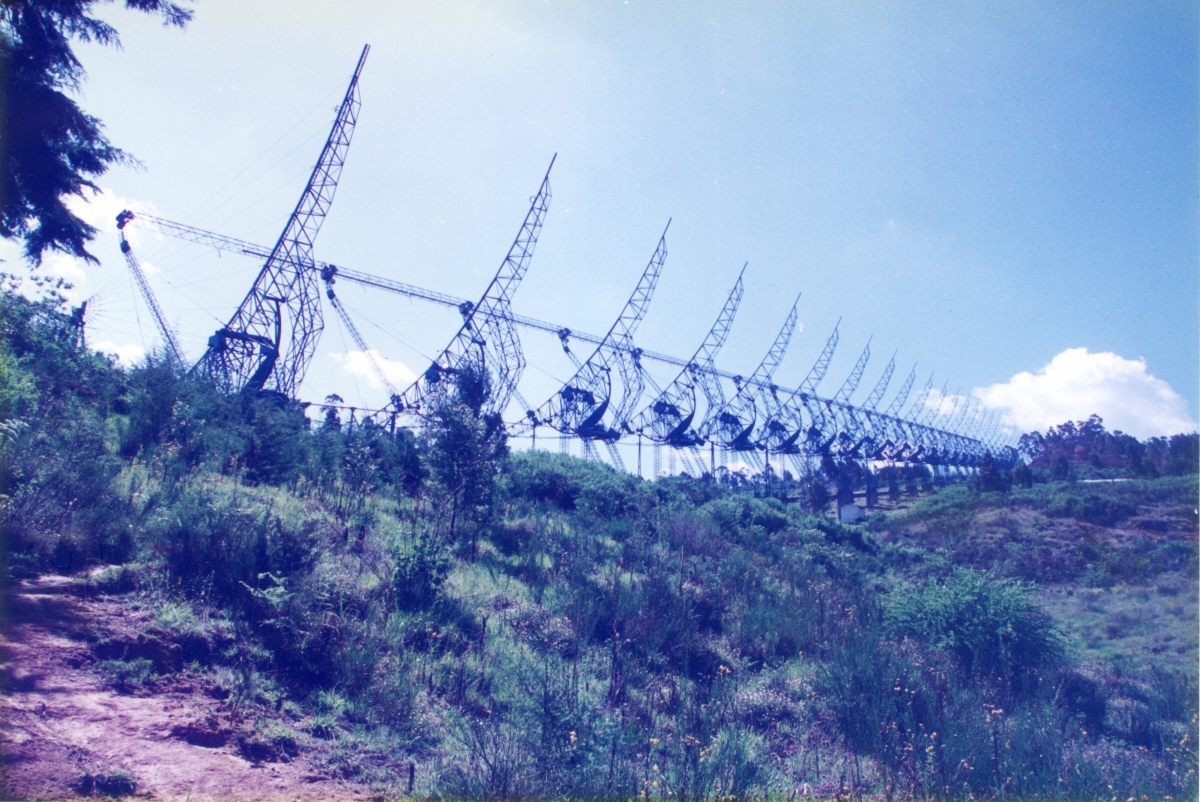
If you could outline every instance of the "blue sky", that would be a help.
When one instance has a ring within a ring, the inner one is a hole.
[[[688,356],[704,335],[746,260],[746,297],[719,365],[747,374],[759,360],[799,291],[801,326],[777,380],[798,385],[839,317],[842,342],[823,392],[832,395],[871,335],[873,356],[858,400],[864,397],[893,351],[899,351],[894,390],[911,367],[1006,410],[1013,425],[1028,429],[1099,411],[1113,427],[1148,436],[1193,427],[1200,401],[1200,265],[1198,261],[1198,7],[1196,3],[560,3],[238,3],[204,0],[187,31],[169,30],[118,7],[103,10],[120,31],[125,49],[78,48],[89,74],[81,102],[146,169],[112,169],[90,211],[106,231],[94,249],[105,265],[94,270],[53,258],[46,267],[76,277],[81,295],[98,293],[92,340],[131,353],[157,342],[144,309],[140,313],[111,231],[112,210],[128,203],[178,221],[272,244],[306,179],[363,42],[373,46],[362,81],[363,110],[334,206],[316,246],[319,258],[463,296],[477,297],[505,254],[552,154],[554,200],[531,270],[514,303],[518,312],[601,334],[619,311],[671,217],[668,263],[638,340],[646,348]],[[165,307],[193,357],[247,289],[259,265],[142,235],[134,242]],[[419,371],[455,332],[455,314],[404,300],[356,294],[342,294],[368,340],[386,359]],[[365,406],[381,400],[331,316],[304,390],[310,399],[334,392]],[[532,333],[525,340],[532,364],[521,390],[536,406],[571,370],[554,343]]]

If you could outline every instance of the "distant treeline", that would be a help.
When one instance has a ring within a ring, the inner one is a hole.
[[[1028,461],[1031,468],[1048,470],[1055,479],[1063,479],[1083,468],[1089,472],[1116,469],[1132,476],[1153,478],[1162,475],[1182,476],[1196,473],[1200,468],[1200,436],[1196,433],[1182,433],[1167,437],[1154,437],[1143,441],[1119,431],[1107,432],[1099,415],[1091,415],[1086,421],[1068,422],[1048,429],[1045,434],[1033,432],[1021,436],[1018,449]]]

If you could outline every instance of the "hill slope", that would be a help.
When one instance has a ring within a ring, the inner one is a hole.
[[[87,351],[54,299],[38,305],[8,295],[1,306],[0,383],[7,586],[17,600],[52,574],[71,575],[88,598],[71,606],[95,638],[62,644],[61,680],[124,705],[179,704],[180,716],[129,718],[128,754],[78,757],[80,772],[132,771],[145,789],[180,788],[132,753],[144,747],[217,749],[232,768],[207,788],[277,769],[290,794],[312,776],[323,793],[379,792],[497,797],[952,796],[1190,797],[1196,795],[1196,475],[1102,484],[1062,481],[1004,493],[953,485],[853,528],[771,497],[753,477],[641,480],[600,465],[544,452],[508,454],[500,426],[479,412],[487,388],[464,380],[431,409],[420,432],[349,424],[332,414],[314,428],[297,407],[268,398],[225,397],[155,361],[128,372]],[[37,652],[19,646],[37,634],[15,615],[8,620],[6,703],[27,733],[38,728]],[[55,742],[67,757],[79,713],[51,737],[6,742],[9,794],[87,788],[83,774],[56,786],[34,775]]]
[[[13,798],[61,798],[81,794],[118,795],[131,792],[159,797],[206,799],[323,799],[364,797],[368,790],[332,780],[299,755],[292,757],[270,740],[271,725],[258,728],[228,702],[229,692],[203,673],[184,669],[178,650],[171,649],[170,639],[157,636],[150,612],[123,596],[90,595],[86,582],[56,576],[21,581],[5,596],[7,623],[0,644],[6,693],[0,703],[5,724],[0,743],[5,758],[4,789]]]

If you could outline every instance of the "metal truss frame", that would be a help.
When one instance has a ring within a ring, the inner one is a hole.
[[[254,392],[267,389],[289,398],[294,397],[314,354],[323,324],[317,276],[302,266],[312,262],[313,243],[332,203],[361,105],[358,82],[370,49],[368,44],[363,49],[329,135],[297,205],[251,289],[228,323],[209,338],[207,350],[192,370],[206,376],[227,392]]]

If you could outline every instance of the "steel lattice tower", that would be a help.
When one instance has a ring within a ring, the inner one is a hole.
[[[408,410],[419,412],[430,395],[444,391],[447,385],[446,379],[467,368],[486,372],[492,386],[486,409],[492,413],[501,414],[511,401],[526,364],[511,311],[511,299],[528,269],[552,197],[549,179],[556,155],[551,161],[538,192],[531,198],[531,204],[520,230],[503,262],[478,303],[463,302],[459,307],[464,323],[449,344],[422,375],[398,398],[394,398],[389,411],[400,412]]]
[[[367,44],[361,54],[327,140],[305,188],[280,237],[249,292],[229,322],[210,337],[207,350],[194,369],[228,392],[270,390],[289,398],[294,396],[312,359],[323,325],[318,276],[312,269],[313,243],[331,205],[360,109],[359,78],[370,48]]]
[[[576,373],[559,392],[537,409],[529,411],[526,420],[514,427],[514,432],[521,433],[546,424],[560,433],[576,436],[588,441],[598,440],[612,443],[628,431],[628,422],[643,392],[644,384],[639,352],[633,344],[633,336],[648,307],[667,254],[665,230],[633,293],[615,323],[587,361],[579,365]],[[569,351],[569,330],[564,329],[560,334],[564,349]],[[621,392],[614,395],[613,369],[618,373]]]
[[[698,407],[697,388],[705,398],[705,415],[711,414],[724,406],[724,395],[715,373],[715,358],[727,339],[743,293],[744,266],[717,319],[693,356],[675,378],[638,416],[631,425],[632,429],[658,443],[664,443],[677,448],[693,448],[705,444],[694,425]]]

